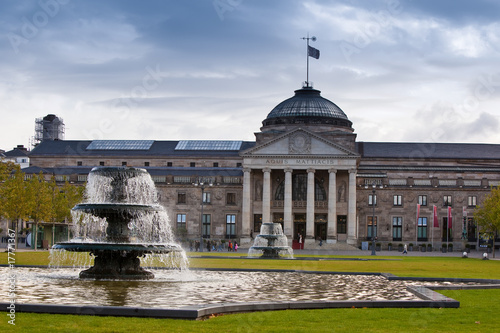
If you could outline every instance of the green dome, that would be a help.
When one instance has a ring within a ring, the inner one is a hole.
[[[341,109],[335,104],[329,100],[322,97],[319,90],[316,90],[310,87],[305,87],[295,91],[295,95],[279,104],[271,111],[263,122],[264,126],[270,125],[289,124],[301,124],[305,123],[316,124],[329,124],[351,128],[352,123]]]

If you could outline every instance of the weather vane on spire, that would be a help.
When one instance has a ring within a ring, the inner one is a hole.
[[[305,83],[305,87],[312,87],[312,85],[310,85],[309,78],[309,57],[312,57],[316,59],[319,59],[320,55],[320,51],[317,49],[309,45],[309,40],[316,41],[316,37],[315,36],[309,37],[309,34],[305,37],[300,38],[307,41],[307,75]]]

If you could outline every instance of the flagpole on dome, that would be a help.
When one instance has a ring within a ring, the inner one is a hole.
[[[307,41],[307,48],[306,57],[307,61],[306,74],[306,79],[305,86],[306,88],[313,87],[310,85],[309,78],[309,57],[314,57],[315,59],[319,59],[320,54],[319,50],[314,48],[309,45],[309,40],[316,41],[316,37],[315,36],[309,37],[309,33],[308,32],[307,37],[304,37],[300,38]]]

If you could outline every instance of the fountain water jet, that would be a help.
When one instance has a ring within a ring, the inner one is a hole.
[[[57,243],[52,247],[53,251],[60,250],[75,252],[90,252],[94,257],[94,266],[79,273],[80,278],[89,279],[97,279],[142,280],[154,278],[153,273],[142,268],[139,257],[145,258],[153,256],[163,262],[172,262],[164,257],[177,255],[181,265],[186,265],[187,259],[184,251],[179,245],[174,243],[168,222],[168,217],[162,206],[157,204],[157,194],[154,184],[146,170],[137,168],[123,167],[95,167],[90,173],[86,189],[87,203],[78,204],[73,208],[75,225],[74,231],[78,238],[68,242]]]
[[[261,258],[278,259],[283,257],[288,258],[293,258],[293,251],[290,246],[289,247],[287,237],[283,233],[282,227],[280,223],[263,223],[261,226],[260,234],[256,236],[253,246],[248,250],[248,256],[260,256]]]

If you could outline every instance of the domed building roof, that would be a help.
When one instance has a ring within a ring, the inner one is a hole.
[[[338,126],[352,128],[352,123],[344,112],[334,103],[320,95],[320,91],[309,87],[305,87],[295,91],[295,95],[279,104],[271,111],[263,122],[264,126],[295,124],[329,124]]]

